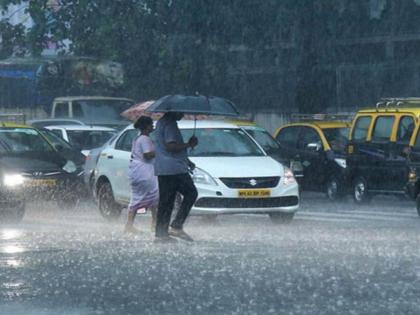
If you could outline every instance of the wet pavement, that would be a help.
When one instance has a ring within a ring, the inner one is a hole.
[[[412,202],[391,198],[376,199],[370,206],[356,207],[350,199],[344,203],[329,203],[321,195],[305,195],[300,211],[290,225],[274,225],[267,216],[250,215],[222,216],[212,223],[197,217],[191,217],[185,228],[195,239],[195,243],[154,244],[148,215],[138,216],[137,227],[144,232],[137,236],[123,235],[123,218],[117,223],[107,223],[100,216],[94,204],[85,203],[73,209],[59,209],[53,204],[33,204],[21,224],[0,227],[0,314],[236,314],[420,314],[418,299],[420,295],[420,222]]]

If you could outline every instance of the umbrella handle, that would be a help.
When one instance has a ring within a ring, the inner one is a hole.
[[[193,133],[192,137],[195,137],[196,127],[197,117],[198,116],[194,115],[194,126]],[[194,149],[194,147],[192,147],[191,150],[192,152]]]

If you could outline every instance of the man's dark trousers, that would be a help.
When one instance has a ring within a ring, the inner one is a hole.
[[[187,173],[183,174],[171,175],[158,175],[159,191],[160,198],[157,215],[156,232],[156,236],[160,237],[164,237],[168,235],[168,228],[169,226],[177,192],[183,195],[183,200],[179,210],[174,220],[171,225],[172,228],[177,229],[182,229],[185,221],[188,216],[191,209],[198,196],[197,190],[192,180],[191,176]]]

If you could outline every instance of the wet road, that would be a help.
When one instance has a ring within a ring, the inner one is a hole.
[[[153,245],[149,216],[141,216],[136,225],[145,233],[134,237],[122,235],[123,220],[115,224],[104,223],[93,204],[84,204],[73,210],[58,210],[53,204],[33,205],[21,225],[0,227],[0,314],[228,314],[420,314],[420,223],[412,203],[391,198],[376,200],[369,207],[356,207],[351,200],[342,204],[331,204],[318,195],[307,195],[294,221],[287,226],[275,225],[265,216],[222,216],[215,222],[207,222],[197,217],[191,217],[185,229],[195,238],[196,242],[171,245]]]

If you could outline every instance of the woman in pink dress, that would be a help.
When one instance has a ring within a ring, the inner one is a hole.
[[[155,150],[154,145],[149,136],[152,131],[153,133],[153,121],[150,117],[142,116],[135,122],[134,127],[140,130],[139,134],[134,140],[132,146],[132,152],[129,167],[129,177],[131,188],[131,199],[128,208],[128,215],[127,222],[125,226],[125,232],[130,233],[138,233],[139,231],[133,226],[135,217],[138,211],[142,209],[153,209],[157,206],[159,198],[158,182],[154,172],[154,166]]]

